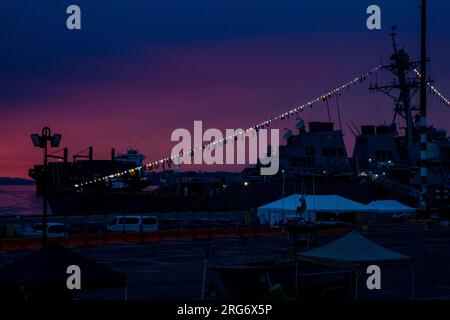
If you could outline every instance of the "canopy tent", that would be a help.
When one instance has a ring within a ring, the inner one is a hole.
[[[417,210],[416,209],[405,205],[395,200],[375,200],[377,201],[373,201],[366,205],[367,208],[374,211],[384,213],[401,213],[414,212]]]
[[[305,220],[315,220],[315,214],[318,212],[344,213],[342,212],[362,212],[371,211],[365,205],[355,201],[336,195],[305,195],[306,205],[306,209],[302,216]],[[297,214],[297,208],[301,206],[301,194],[295,194],[257,208],[257,212],[261,223],[268,223],[272,225],[282,222],[286,222],[289,217],[295,217]]]
[[[385,248],[371,241],[354,230],[340,238],[320,247],[309,250],[299,253],[299,258],[310,262],[323,264],[336,267],[345,267],[354,271],[355,275],[355,284],[354,298],[358,300],[358,270],[359,266],[368,266],[374,264],[378,265],[383,264],[410,264],[411,268],[411,296],[414,300],[414,267],[410,257]]]
[[[39,293],[42,292],[58,295],[68,295],[66,282],[70,274],[67,274],[67,268],[72,265],[78,266],[81,271],[81,290],[113,288],[121,288],[126,287],[127,283],[126,276],[112,270],[78,254],[73,251],[58,244],[53,243],[19,259],[0,269],[0,287],[6,290],[13,290],[19,288],[21,292],[29,290],[34,293],[34,297],[39,298]]]
[[[405,262],[411,259],[410,257],[385,248],[364,237],[356,231],[353,231],[336,240],[323,246],[299,253],[300,257],[310,261],[333,265],[340,265],[355,266],[359,264],[397,262]]]
[[[357,220],[361,223],[376,223],[380,224],[385,223],[392,223],[395,218],[403,218],[412,217],[416,211],[416,209],[411,207],[406,206],[399,202],[394,200],[377,200],[370,203],[365,206],[370,210],[367,212],[357,213]]]

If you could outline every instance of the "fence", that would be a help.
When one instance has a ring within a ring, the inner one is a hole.
[[[155,242],[163,240],[177,239],[186,240],[198,240],[232,236],[249,237],[260,234],[277,234],[286,232],[285,228],[269,228],[260,224],[254,213],[246,212],[223,212],[215,213],[209,212],[199,213],[192,212],[188,213],[172,213],[140,215],[128,215],[122,217],[141,217],[139,225],[130,226],[122,223],[116,232],[112,232],[109,224],[116,216],[103,215],[89,216],[53,217],[49,219],[48,235],[49,241],[57,242],[72,246],[96,246],[104,244],[135,243]],[[40,248],[41,244],[42,224],[39,217],[21,217],[4,219],[0,222],[4,227],[5,232],[0,240],[0,251],[9,251]],[[142,218],[149,218],[156,218],[158,222],[156,230],[151,231],[145,230],[142,225]]]

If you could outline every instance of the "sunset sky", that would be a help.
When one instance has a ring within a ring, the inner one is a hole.
[[[205,128],[246,128],[305,102],[371,69],[382,61],[387,63],[391,52],[390,25],[398,25],[398,41],[415,58],[419,58],[419,0],[338,1],[326,0],[307,1],[295,0],[171,0],[52,0],[46,1],[18,0],[2,3],[0,14],[0,176],[27,177],[30,166],[41,161],[41,152],[32,146],[29,135],[47,125],[63,136],[62,147],[68,146],[70,156],[93,144],[95,158],[107,158],[112,147],[124,152],[130,144],[145,154],[148,160],[157,160],[168,155],[175,144],[170,141],[170,134],[177,128],[193,129],[193,120],[203,120]],[[450,97],[450,2],[446,0],[429,1],[429,37],[430,75],[441,92]],[[377,124],[392,121],[392,100],[367,90],[373,78],[345,93],[340,100],[343,121],[353,121],[358,125],[369,123]],[[450,110],[433,97],[429,97],[429,123],[450,130]],[[366,27],[366,7],[376,3],[382,8],[382,31],[369,31]],[[66,7],[71,4],[80,5],[82,12],[82,31],[69,31],[66,27]],[[305,121],[328,120],[325,104],[321,103],[301,114]],[[354,139],[349,130],[344,130],[349,153]],[[378,75],[379,83],[388,82],[393,78],[385,72]],[[293,126],[293,121],[280,124],[280,129]],[[333,102],[332,115],[335,120],[337,116]]]

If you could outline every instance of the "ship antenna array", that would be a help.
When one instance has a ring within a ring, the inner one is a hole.
[[[409,56],[403,48],[398,49],[396,38],[396,27],[393,25],[391,34],[394,52],[391,56],[391,64],[383,65],[379,68],[390,71],[395,76],[396,80],[389,84],[383,85],[376,84],[370,86],[369,90],[383,93],[394,100],[394,114],[392,120],[392,124],[396,123],[397,117],[401,117],[405,122],[407,143],[410,152],[413,145],[413,135],[414,129],[413,116],[412,111],[420,111],[411,105],[411,101],[413,97],[420,89],[420,84],[417,75],[413,73],[421,63],[421,61],[411,61]],[[431,83],[431,79],[427,81]]]

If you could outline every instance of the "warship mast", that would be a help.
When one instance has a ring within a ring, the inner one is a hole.
[[[395,101],[394,115],[392,121],[394,125],[399,115],[405,122],[405,135],[407,144],[408,158],[411,158],[413,150],[414,142],[413,138],[414,130],[413,118],[412,111],[418,111],[418,109],[411,106],[411,99],[417,92],[419,88],[419,84],[417,81],[417,77],[408,77],[416,67],[418,67],[420,63],[419,61],[410,61],[410,58],[403,48],[398,49],[396,41],[396,27],[392,27],[392,31],[391,35],[393,43],[393,48],[394,52],[391,56],[391,64],[383,66],[381,68],[389,71],[397,78],[390,84],[381,86],[376,83],[375,85],[371,85],[369,89],[384,93],[390,97]],[[398,96],[394,95],[393,90],[399,90]]]
[[[406,158],[409,162],[409,166],[419,166],[420,176],[420,209],[425,212],[428,208],[427,191],[428,182],[427,177],[427,100],[427,83],[432,81],[427,78],[426,65],[429,60],[426,55],[426,0],[421,0],[421,54],[420,61],[410,61],[410,57],[403,48],[398,49],[396,39],[396,27],[392,27],[392,31],[391,35],[392,39],[394,52],[391,56],[391,63],[380,68],[390,71],[396,78],[393,82],[387,85],[371,85],[369,89],[384,93],[395,101],[394,115],[392,121],[394,126],[398,116],[402,118],[405,122]],[[420,104],[419,108],[411,106],[411,98],[420,90]],[[416,70],[420,65],[420,82],[416,74],[414,77],[410,76],[411,72]],[[415,143],[415,138],[420,136],[419,144]],[[394,95],[394,90],[399,91],[398,95]],[[416,151],[419,151],[419,157]],[[412,112],[416,112],[414,116]]]

